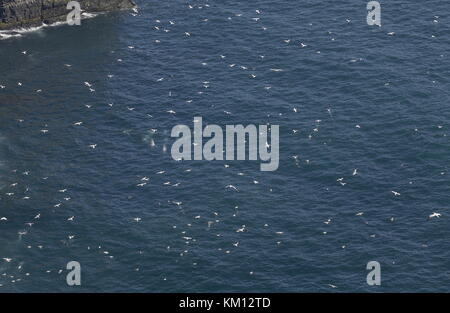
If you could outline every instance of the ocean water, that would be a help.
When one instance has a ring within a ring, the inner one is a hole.
[[[81,26],[49,27],[0,41],[0,132],[0,226],[0,292],[427,292],[450,291],[449,248],[450,231],[449,134],[450,103],[449,2],[444,0],[421,1],[381,1],[382,27],[366,25],[366,1],[190,1],[140,1],[138,14],[119,12],[84,20]],[[280,124],[280,164],[277,172],[261,172],[259,161],[174,161],[171,156],[171,128],[178,124],[192,125],[195,116],[202,116],[205,124]],[[67,263],[73,260],[81,263],[81,286],[66,285]],[[378,261],[381,266],[381,286],[369,286],[366,281],[368,261]],[[429,218],[435,212],[442,216]]]

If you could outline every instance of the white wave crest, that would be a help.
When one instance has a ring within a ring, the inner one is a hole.
[[[4,30],[0,31],[0,40],[4,40],[17,37],[22,37],[25,33],[35,32],[47,27],[55,27],[63,25],[67,25],[67,21],[60,21],[50,24],[48,24],[42,23],[42,25],[34,27],[27,27],[19,28],[8,30]],[[93,18],[103,13],[91,13],[83,12],[82,15],[82,19],[88,19]]]

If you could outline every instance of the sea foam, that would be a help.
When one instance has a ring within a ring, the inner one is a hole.
[[[22,37],[25,34],[38,31],[48,27],[55,27],[69,24],[66,22],[68,21],[60,21],[51,24],[47,24],[43,23],[42,25],[33,27],[29,27],[23,28],[24,27],[8,30],[4,30],[0,31],[0,40],[4,40],[12,38]],[[83,12],[82,15],[82,19],[88,19],[93,18],[104,13],[91,13]]]

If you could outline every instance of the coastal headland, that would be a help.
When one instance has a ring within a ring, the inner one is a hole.
[[[65,20],[68,13],[67,5],[71,0],[0,0],[0,30],[6,30],[16,28],[39,26],[43,24],[51,24],[56,22]],[[100,12],[130,9],[136,6],[133,0],[79,0],[82,10],[86,12]]]

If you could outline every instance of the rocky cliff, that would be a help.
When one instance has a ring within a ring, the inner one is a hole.
[[[0,29],[8,29],[20,27],[38,26],[44,23],[49,24],[58,21],[65,20],[69,10],[66,9],[67,4],[71,0],[0,0]],[[82,9],[87,12],[96,12],[118,10],[133,8],[135,5],[133,0],[78,0]]]

